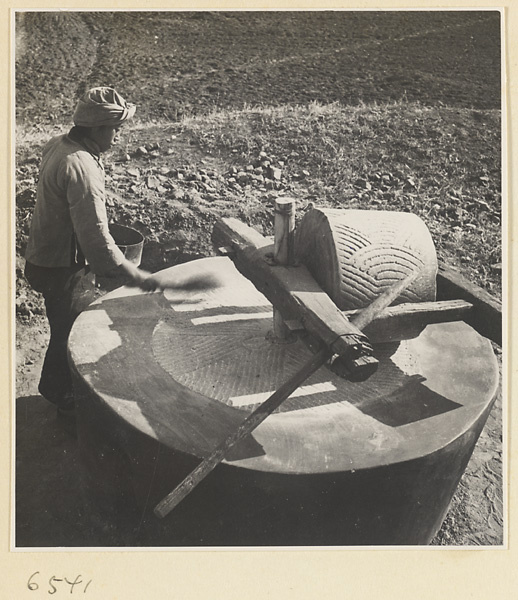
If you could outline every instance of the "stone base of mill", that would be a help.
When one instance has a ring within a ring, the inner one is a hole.
[[[397,464],[342,473],[292,474],[267,473],[222,464],[164,519],[158,519],[152,512],[154,506],[199,463],[198,458],[173,450],[125,423],[116,413],[102,406],[84,383],[76,378],[79,412],[79,446],[85,473],[86,493],[103,518],[110,519],[124,528],[127,545],[180,547],[215,546],[302,546],[419,545],[428,544],[439,530],[453,495],[489,413],[491,404],[466,433],[449,445],[430,455]]]
[[[215,269],[223,285],[208,296],[192,291],[147,294],[124,288],[111,292],[91,305],[75,322],[68,344],[78,407],[78,439],[84,471],[85,493],[106,523],[116,524],[124,533],[125,546],[363,546],[428,544],[439,528],[493,403],[498,383],[498,368],[491,344],[464,322],[429,325],[416,339],[375,347],[379,370],[364,383],[347,382],[323,366],[247,438],[163,520],[153,514],[154,507],[291,374],[309,351],[303,343],[265,345],[265,335],[271,327],[271,306],[226,258],[210,258],[164,270],[163,277],[181,278],[184,273]]]

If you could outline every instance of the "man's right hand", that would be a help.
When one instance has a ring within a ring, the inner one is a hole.
[[[154,275],[147,272],[139,269],[139,277],[133,280],[136,286],[145,291],[151,292],[162,289],[159,281]]]
[[[124,276],[129,280],[125,285],[132,287],[138,287],[142,290],[152,292],[163,288],[162,287],[158,279],[152,274],[139,268],[129,261],[124,262],[116,269],[116,273]]]

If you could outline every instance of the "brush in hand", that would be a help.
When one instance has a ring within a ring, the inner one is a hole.
[[[156,283],[156,290],[167,290],[188,291],[198,292],[207,291],[221,287],[223,284],[223,280],[217,273],[211,272],[201,272],[178,276],[177,274],[164,274],[163,276],[157,275],[151,277]]]

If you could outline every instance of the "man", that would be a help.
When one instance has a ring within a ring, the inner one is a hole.
[[[67,357],[67,341],[74,319],[94,298],[94,274],[105,276],[125,275],[129,283],[151,292],[160,287],[157,279],[129,262],[117,246],[109,232],[105,203],[104,171],[101,156],[115,144],[118,129],[135,114],[135,105],[127,102],[113,88],[99,87],[90,90],[79,100],[73,116],[74,126],[68,133],[51,139],[44,148],[37,191],[37,197],[25,256],[26,262],[25,274],[32,287],[43,295],[51,333],[38,388],[43,397],[57,406],[59,415],[73,415],[74,405],[71,377]]]

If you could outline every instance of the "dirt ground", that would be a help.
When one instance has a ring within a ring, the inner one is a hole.
[[[280,180],[264,176],[255,187],[227,158],[208,154],[176,130],[156,132],[158,118],[177,123],[182,117],[248,105],[301,105],[316,101],[355,105],[380,101],[417,101],[429,106],[472,111],[469,116],[478,123],[499,111],[499,25],[494,13],[440,13],[354,14],[347,21],[325,12],[316,20],[314,15],[273,13],[267,19],[261,13],[162,14],[129,16],[123,13],[19,16],[17,36],[17,121],[21,142],[17,146],[16,325],[16,537],[17,546],[119,546],[128,543],[119,527],[96,516],[82,490],[77,442],[62,429],[52,408],[36,391],[48,333],[41,298],[29,289],[23,277],[23,251],[34,201],[39,152],[50,131],[62,128],[80,90],[109,81],[115,87],[122,86],[128,98],[137,98],[141,122],[123,139],[123,144],[107,166],[108,208],[118,221],[138,228],[147,238],[142,266],[152,271],[211,253],[209,231],[216,216],[232,214],[268,231],[272,218],[272,198],[277,194],[308,189],[307,203],[315,190],[286,167]],[[498,546],[504,542],[503,401],[499,393],[434,545]],[[465,245],[466,261],[458,261],[475,283],[498,295],[501,283],[498,248],[480,258],[480,269],[471,259],[479,250]],[[499,221],[499,174],[497,160],[487,155],[477,175],[482,193],[478,202],[497,229]],[[456,191],[448,197],[454,207],[461,196]],[[290,153],[275,158],[285,164]],[[493,346],[501,364],[501,348]],[[483,224],[472,235],[482,235]],[[127,47],[132,36],[138,42]]]

